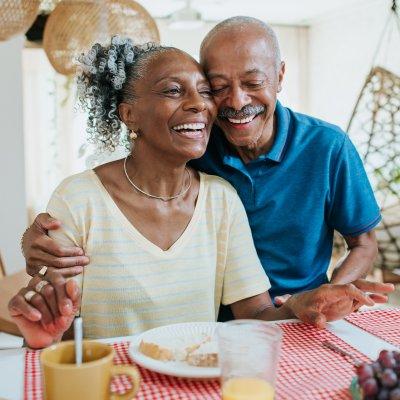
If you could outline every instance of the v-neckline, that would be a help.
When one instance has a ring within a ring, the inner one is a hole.
[[[107,206],[115,217],[115,218],[121,222],[132,238],[146,250],[158,256],[172,257],[181,250],[190,238],[193,231],[197,225],[204,207],[204,195],[205,185],[203,173],[199,172],[200,179],[199,190],[193,214],[185,229],[176,241],[166,250],[164,250],[155,244],[141,233],[129,220],[122,211],[107,190],[94,170],[90,170],[92,178],[100,190],[102,196]]]

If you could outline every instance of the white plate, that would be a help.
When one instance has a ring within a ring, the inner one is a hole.
[[[139,351],[139,346],[142,339],[150,342],[160,337],[165,338],[172,337],[170,338],[190,336],[190,337],[197,336],[201,337],[202,333],[213,337],[218,323],[214,322],[194,322],[190,323],[182,323],[164,326],[146,331],[139,335],[135,336],[130,345],[129,352],[136,363],[145,368],[163,374],[178,377],[204,379],[218,378],[220,375],[220,369],[217,367],[213,368],[209,367],[201,367],[191,366],[184,362],[173,361],[165,362],[156,360],[146,356]]]

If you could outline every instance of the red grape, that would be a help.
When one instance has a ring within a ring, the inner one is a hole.
[[[364,363],[356,367],[356,369],[359,385],[361,389],[363,400],[400,400],[400,352],[396,351],[382,350],[379,354],[378,359],[370,364]]]
[[[375,374],[378,375],[382,372],[382,368],[381,364],[377,361],[376,361],[372,363],[371,366]]]
[[[364,381],[360,383],[364,396],[373,396],[377,394],[379,389],[378,386],[377,381],[373,378],[369,378]]]
[[[356,368],[356,370],[358,377],[359,382],[361,382],[369,378],[373,378],[374,376],[374,371],[371,365],[367,364],[368,363],[363,363]]]
[[[396,362],[391,351],[386,350],[382,350],[379,355],[378,360],[382,366],[382,367],[387,368],[393,368],[396,364]]]
[[[376,400],[389,400],[389,389],[385,388],[381,388],[376,398],[378,399]]]
[[[392,351],[388,350],[381,350],[378,356],[378,360],[380,360],[381,357],[392,356],[392,354],[393,356]]]
[[[383,387],[392,388],[396,386],[398,380],[397,377],[396,373],[391,369],[386,368],[382,373],[380,377],[380,381]]]
[[[390,394],[389,399],[392,400],[400,400],[400,388],[398,387],[394,389],[390,392]]]

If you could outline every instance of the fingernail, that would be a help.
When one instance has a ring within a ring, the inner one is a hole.
[[[32,317],[38,320],[40,320],[42,316],[40,312],[36,310],[32,311]]]
[[[83,255],[84,253],[82,249],[78,248],[77,253],[79,256]]]
[[[72,310],[72,305],[70,301],[68,300],[66,300],[63,306],[63,314],[69,314]]]

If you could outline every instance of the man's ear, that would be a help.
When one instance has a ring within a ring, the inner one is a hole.
[[[277,92],[279,93],[282,89],[282,85],[284,77],[285,71],[285,62],[281,60],[278,75],[278,87]]]
[[[120,103],[118,107],[118,110],[119,116],[121,120],[128,128],[129,129],[135,131],[137,130],[137,125],[136,127],[137,122],[135,116],[134,104],[128,103]]]

